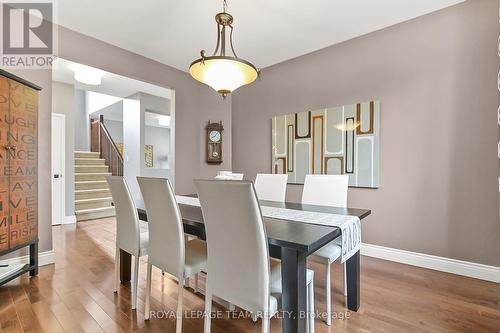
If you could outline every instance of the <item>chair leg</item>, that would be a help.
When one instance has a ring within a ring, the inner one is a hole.
[[[208,291],[207,287],[204,289],[206,290],[205,297],[205,308],[204,329],[204,333],[210,333],[211,329],[211,314],[212,300],[212,296]]]
[[[120,250],[117,246],[116,248],[115,257],[115,275],[114,288],[114,292],[118,292],[119,287],[120,283]]]
[[[147,266],[147,281],[146,290],[145,309],[145,318],[147,321],[150,317],[150,307],[151,287],[151,282],[152,276],[151,278],[152,269],[152,265],[148,263]]]
[[[315,329],[315,314],[314,293],[314,283],[312,280],[311,282],[308,286],[308,301],[307,303],[309,312],[308,321],[309,333],[314,333]]]
[[[176,329],[176,333],[182,333],[182,327],[183,307],[183,292],[184,288],[182,282],[181,284],[179,280],[178,289],[178,293],[177,312]]]
[[[343,266],[344,283],[344,296],[348,297],[347,296],[347,276],[346,267],[346,263],[344,263]]]
[[[269,333],[270,331],[270,320],[268,312],[263,314],[262,325],[262,333]]]
[[[194,276],[195,282],[195,286],[194,290],[196,294],[197,293],[199,292],[199,274],[195,274],[195,278]]]
[[[135,310],[137,306],[137,297],[138,281],[139,261],[139,256],[137,255],[133,257],[135,258],[134,268],[133,284],[132,289],[132,309]]]
[[[326,287],[325,285],[326,293],[326,309],[327,315],[326,324],[330,326],[331,324],[331,311],[332,313],[331,304],[331,266],[329,262],[326,266]]]

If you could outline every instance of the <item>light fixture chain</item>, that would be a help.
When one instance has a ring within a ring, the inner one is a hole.
[[[228,7],[227,2],[226,0],[223,0],[223,12],[225,13],[226,12]]]

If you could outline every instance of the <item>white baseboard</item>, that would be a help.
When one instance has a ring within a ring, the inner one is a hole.
[[[72,224],[76,223],[76,217],[75,215],[71,215],[69,216],[65,216],[63,222],[63,224]]]
[[[435,270],[464,276],[500,283],[500,267],[486,265],[453,259],[413,252],[369,244],[362,244],[361,254],[363,255],[406,264]]]
[[[41,266],[52,264],[55,262],[55,255],[54,250],[49,250],[51,251],[40,252],[38,258],[38,265]],[[14,265],[24,264],[29,263],[29,255],[19,257],[11,258],[5,260],[1,260],[0,262],[3,264]]]

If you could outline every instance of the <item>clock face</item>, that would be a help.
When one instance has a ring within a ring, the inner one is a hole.
[[[221,138],[221,133],[218,131],[214,131],[216,130],[209,132],[209,137],[210,141],[215,142],[219,142]]]

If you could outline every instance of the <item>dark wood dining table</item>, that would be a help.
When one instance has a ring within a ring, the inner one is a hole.
[[[282,307],[283,319],[282,326],[283,332],[291,333],[300,332],[306,332],[306,308],[307,304],[306,289],[306,279],[307,257],[341,235],[340,229],[336,227],[312,224],[300,222],[263,217],[268,238],[270,256],[281,260],[282,286]],[[304,211],[356,216],[361,220],[371,214],[371,210],[365,209],[342,208],[310,205],[286,202],[260,201],[261,206],[270,206]],[[349,310],[356,311],[360,308],[360,255],[359,251],[346,261],[347,279],[347,306]],[[185,233],[205,239],[205,230],[201,208],[196,206],[179,204],[184,226]],[[130,281],[131,269],[131,255],[121,250],[120,278],[122,283]],[[147,215],[143,202],[135,202],[141,220],[147,221]]]

